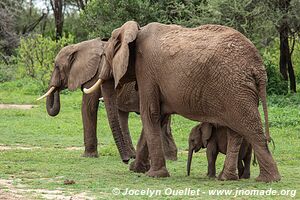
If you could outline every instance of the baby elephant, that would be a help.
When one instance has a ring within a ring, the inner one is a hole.
[[[192,128],[189,138],[189,149],[187,167],[187,174],[190,175],[190,170],[193,152],[198,152],[202,148],[207,148],[206,152],[208,163],[208,171],[207,175],[210,177],[216,177],[216,168],[215,164],[218,153],[220,152],[226,155],[227,147],[227,132],[228,128],[223,126],[214,126],[209,123],[202,123]],[[243,178],[246,179],[250,178],[250,166],[252,150],[251,143],[250,145],[244,138],[239,151],[238,164],[238,172],[239,178]]]

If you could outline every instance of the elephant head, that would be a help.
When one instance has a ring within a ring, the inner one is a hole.
[[[212,125],[209,123],[203,123],[196,126],[192,129],[190,133],[188,142],[189,144],[188,157],[187,168],[187,172],[188,176],[190,175],[190,171],[193,153],[193,152],[197,152],[202,148],[206,148],[209,140],[212,134]]]
[[[102,40],[98,38],[67,46],[61,49],[55,59],[55,64],[50,81],[49,85],[49,89],[47,93],[37,100],[47,97],[46,105],[47,111],[50,116],[55,116],[59,113],[60,107],[59,91],[67,88],[72,91],[84,85],[90,81],[98,74],[99,68],[103,59],[103,55],[106,44],[106,40]],[[116,105],[113,100],[105,102],[109,120],[113,134],[114,139],[122,159],[126,164],[129,159],[127,153],[124,141],[119,125],[118,118],[116,115]],[[104,89],[103,93],[107,94],[108,92]],[[109,96],[113,98],[113,95]]]
[[[111,37],[108,41],[108,43],[104,53],[105,58],[101,67],[100,75],[99,76],[99,80],[92,87],[88,89],[84,89],[84,93],[90,93],[98,89],[101,84],[105,81],[110,79],[114,79],[114,87],[122,86],[124,83],[131,82],[136,80],[135,73],[135,42],[140,28],[137,22],[133,21],[128,21],[121,27],[113,31]]]
[[[61,49],[57,55],[55,59],[54,65],[54,69],[52,73],[49,85],[49,89],[47,93],[39,98],[38,100],[47,97],[46,105],[47,111],[50,116],[55,116],[59,113],[60,107],[60,103],[59,92],[62,90],[67,88],[72,91],[80,87],[85,83],[92,79],[97,73],[99,64],[101,60],[101,56],[103,53],[105,42],[101,41],[101,39],[93,39],[76,44],[67,46]]]

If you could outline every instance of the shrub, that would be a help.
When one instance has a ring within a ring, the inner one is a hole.
[[[15,63],[15,59],[12,55],[10,58],[6,58],[2,60],[0,58],[0,83],[7,82],[5,81],[10,81],[14,79],[16,75],[16,69],[17,67]]]
[[[17,50],[18,54],[16,59],[18,70],[17,78],[29,77],[36,81],[44,88],[46,87],[49,81],[55,57],[59,50],[63,47],[69,44],[73,43],[74,39],[72,36],[62,38],[57,42],[48,37],[43,37],[42,35],[36,34],[25,38],[21,38],[19,47]]]
[[[278,69],[278,66],[272,63],[273,62],[265,58],[264,61],[265,66],[266,68],[268,79],[267,93],[270,94],[274,94],[278,95],[287,94],[288,92],[288,81],[285,81],[280,73]]]

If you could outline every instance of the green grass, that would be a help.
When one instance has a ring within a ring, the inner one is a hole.
[[[99,158],[84,158],[80,156],[83,152],[83,132],[80,109],[81,105],[81,91],[71,93],[66,91],[61,97],[61,113],[55,117],[48,116],[45,107],[45,101],[38,102],[34,101],[38,96],[19,87],[15,90],[10,89],[15,86],[0,84],[0,103],[29,103],[38,104],[35,108],[28,110],[0,110],[0,144],[12,148],[8,150],[0,150],[0,179],[7,179],[14,180],[14,187],[19,188],[21,183],[23,189],[28,190],[31,199],[43,199],[42,194],[36,195],[34,191],[39,189],[60,190],[66,195],[76,194],[84,192],[97,199],[147,199],[147,196],[134,196],[112,195],[112,189],[119,188],[122,192],[127,189],[154,189],[162,191],[162,195],[155,196],[155,198],[174,199],[183,199],[193,196],[169,196],[164,194],[164,190],[168,188],[177,189],[189,188],[201,191],[200,195],[192,198],[205,199],[231,199],[235,197],[222,195],[216,196],[208,195],[209,190],[217,189],[232,190],[234,194],[236,188],[249,190],[254,189],[267,190],[271,188],[279,191],[283,189],[297,190],[298,194],[295,198],[300,198],[300,95],[280,96],[273,96],[269,98],[269,108],[270,132],[276,143],[276,147],[273,153],[283,179],[276,183],[261,183],[255,182],[254,178],[258,176],[259,168],[251,166],[251,180],[229,181],[224,182],[206,178],[207,164],[204,149],[194,155],[193,163],[190,177],[186,177],[187,141],[189,131],[196,123],[178,116],[172,118],[172,131],[179,150],[178,161],[167,161],[167,167],[172,177],[158,179],[146,177],[145,175],[133,173],[128,170],[128,166],[122,163],[117,152],[107,120],[103,105],[99,108],[98,128]],[[130,129],[135,145],[140,133],[141,125],[139,116],[132,113],[130,117]],[[292,198],[289,196],[274,195],[276,196],[239,196],[238,199],[273,199]],[[220,154],[217,164],[217,173],[223,167],[224,156]],[[63,185],[65,179],[75,180],[75,185]],[[28,150],[20,149],[19,147],[39,147]],[[81,149],[69,150],[68,147],[82,147]],[[4,192],[9,190],[4,187]]]

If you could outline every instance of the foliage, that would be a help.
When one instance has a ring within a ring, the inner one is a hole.
[[[287,93],[288,91],[288,82],[283,80],[282,76],[279,71],[279,61],[280,53],[279,48],[280,44],[279,43],[279,39],[276,39],[267,46],[262,52],[262,53],[268,73],[269,83],[269,88],[271,85],[271,90],[268,90],[269,93],[276,94],[283,94]],[[300,81],[300,59],[298,55],[300,54],[300,43],[295,43],[293,54],[292,56],[293,62],[296,78],[297,81]],[[286,89],[286,92],[282,91]],[[279,92],[274,92],[276,90]]]
[[[18,67],[18,78],[25,77],[30,77],[38,81],[40,85],[44,88],[48,84],[50,77],[51,72],[53,68],[53,63],[56,55],[61,48],[69,44],[73,43],[74,39],[71,35],[68,38],[64,37],[57,42],[48,37],[43,37],[37,34],[24,38],[22,38],[20,42],[20,46],[18,49],[17,63]]]
[[[192,0],[188,1],[176,0],[168,0],[166,1],[162,1],[158,4],[156,13],[157,11],[156,20],[159,22],[169,24],[177,24],[182,25],[188,27],[195,27],[203,24],[212,23],[216,23],[219,21],[220,13],[217,9],[213,9],[215,3],[209,3],[205,0]]]
[[[0,83],[13,80],[14,79],[16,75],[17,67],[15,63],[15,57],[11,56],[12,57],[7,57],[3,55],[1,55],[0,54],[0,58],[2,56],[2,60],[0,59]]]
[[[278,69],[277,65],[275,65],[269,60],[265,59],[264,63],[265,65],[268,77],[267,93],[270,94],[276,94],[278,95],[287,94],[288,90],[288,82],[283,79],[281,75],[278,71]]]
[[[98,37],[109,37],[111,33],[115,28],[120,26],[127,21],[132,20],[139,21],[140,25],[144,25],[152,21],[155,21],[156,9],[156,3],[152,4],[146,0],[121,0],[123,1],[115,0],[94,0],[89,3],[86,8],[84,12],[81,13],[81,22],[80,26],[87,31],[89,38]]]
[[[4,0],[0,2],[0,50],[0,54],[11,55],[12,55],[13,51],[17,46],[18,42],[18,37],[14,29],[15,29],[15,23],[16,25],[15,17],[21,13],[22,9],[21,5],[18,1],[14,0],[8,1],[9,0]]]

